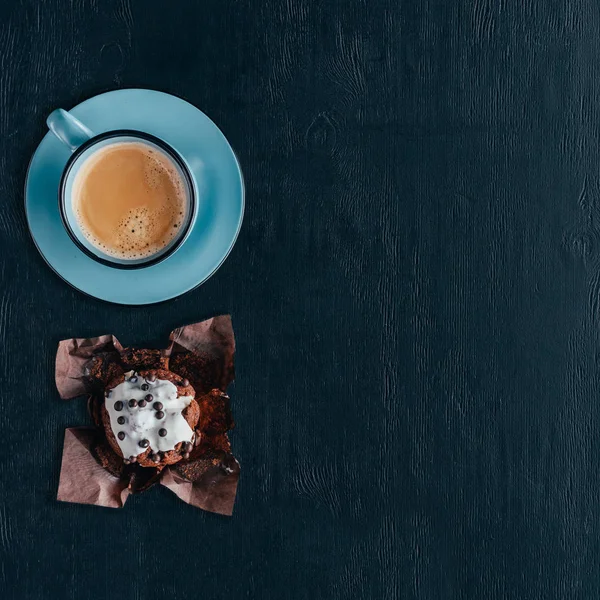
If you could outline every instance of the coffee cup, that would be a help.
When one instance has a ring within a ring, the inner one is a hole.
[[[180,248],[190,232],[195,217],[197,200],[193,179],[183,158],[165,140],[141,131],[122,129],[95,134],[84,124],[63,109],[57,109],[47,117],[47,124],[51,132],[73,152],[62,173],[59,188],[59,210],[64,227],[75,245],[90,258],[107,266],[120,269],[136,269],[148,267],[165,260]]]

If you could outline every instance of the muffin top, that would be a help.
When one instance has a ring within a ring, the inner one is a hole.
[[[194,436],[193,423],[189,423],[188,409],[194,401],[195,392],[187,381],[166,370],[158,369],[140,373],[128,371],[115,386],[106,389],[105,407],[113,439],[123,457],[135,457],[141,454],[162,456],[193,441]]]

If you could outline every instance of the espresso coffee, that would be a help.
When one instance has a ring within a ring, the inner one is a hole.
[[[140,142],[120,142],[103,147],[84,161],[73,182],[72,203],[79,227],[88,241],[107,255],[120,259],[131,260],[147,258],[161,251],[177,237],[186,218],[187,202],[186,188],[174,163],[168,156],[154,147]]]

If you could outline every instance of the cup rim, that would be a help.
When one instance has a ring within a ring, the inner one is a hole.
[[[99,263],[109,267],[124,270],[133,270],[145,268],[161,263],[178,250],[187,238],[191,230],[196,213],[196,195],[193,178],[186,163],[177,151],[165,141],[151,134],[137,130],[127,129],[118,129],[98,134],[92,137],[77,148],[69,158],[62,172],[58,192],[58,200],[60,216],[64,227],[74,244],[87,256]],[[75,234],[67,217],[65,208],[67,183],[71,170],[81,155],[87,150],[99,142],[116,137],[126,137],[124,136],[139,138],[156,145],[168,155],[179,167],[189,190],[190,198],[190,215],[184,228],[176,242],[164,253],[154,258],[150,257],[147,261],[140,262],[133,264],[119,263],[106,259],[95,254],[82,243]]]

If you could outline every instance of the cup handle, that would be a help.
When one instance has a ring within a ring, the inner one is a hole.
[[[94,133],[82,123],[70,114],[64,110],[59,108],[53,111],[47,118],[46,122],[49,129],[58,139],[69,147],[71,152],[75,151],[78,147],[92,137]]]

